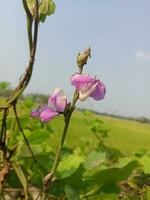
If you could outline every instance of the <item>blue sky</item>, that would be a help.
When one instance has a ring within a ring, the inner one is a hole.
[[[92,57],[85,68],[85,72],[101,79],[105,84],[107,89],[107,93],[106,97],[103,101],[97,102],[90,98],[85,102],[79,102],[77,107],[84,107],[96,110],[102,112],[106,112],[129,116],[145,116],[150,117],[150,28],[149,24],[150,14],[149,10],[150,4],[149,0],[86,0],[55,0],[56,4],[56,13],[48,18],[44,24],[40,24],[39,38],[35,65],[32,79],[25,93],[32,92],[40,92],[50,94],[56,86],[63,88],[69,100],[73,93],[73,88],[70,84],[70,76],[78,70],[76,64],[76,54],[90,45],[92,49]],[[28,60],[28,53],[25,14],[20,0],[6,0],[1,2],[0,11],[1,15],[0,20],[0,81],[10,81],[14,87],[18,83],[19,77],[23,73]]]

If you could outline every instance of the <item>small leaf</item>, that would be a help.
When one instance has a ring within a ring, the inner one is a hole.
[[[55,7],[56,7],[54,2],[51,0],[42,0],[41,4],[40,2],[39,11],[39,18],[41,22],[44,22],[46,18],[46,16],[52,15],[55,11]]]
[[[65,185],[65,192],[68,200],[79,200],[79,195],[75,189],[74,189],[69,185]]]
[[[26,200],[28,199],[28,186],[26,176],[25,176],[23,171],[20,165],[14,164],[12,164],[15,171],[18,176],[19,179],[24,189],[25,197]]]

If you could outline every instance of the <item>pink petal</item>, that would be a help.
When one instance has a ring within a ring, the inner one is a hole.
[[[96,88],[97,84],[98,83],[94,81],[94,83],[92,80],[92,82],[88,84],[85,88],[79,91],[79,99],[82,101],[86,100]]]
[[[90,98],[91,97],[98,101],[103,99],[105,96],[106,92],[106,88],[104,84],[99,80],[97,80],[98,85],[97,83],[95,90],[91,92],[93,93],[90,94]]]
[[[56,112],[52,110],[48,107],[44,107],[41,112],[40,115],[40,120],[43,122],[49,122],[50,121],[58,115],[58,112]]]
[[[49,98],[48,102],[48,106],[54,111],[59,112],[63,112],[65,108],[67,103],[67,99],[63,92],[63,90],[59,88],[55,88],[55,89],[52,96]]]
[[[35,118],[39,117],[40,113],[39,109],[36,109],[32,110],[32,112],[30,114],[31,117]]]
[[[82,90],[83,88],[87,86],[87,83],[88,85],[91,81],[95,80],[90,76],[88,75],[84,75],[76,74],[72,76],[71,79],[71,84],[75,86],[78,91]]]

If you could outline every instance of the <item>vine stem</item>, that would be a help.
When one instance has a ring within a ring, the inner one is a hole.
[[[15,116],[18,126],[19,129],[21,133],[28,148],[35,163],[37,163],[46,173],[47,171],[37,160],[32,150],[27,138],[26,137],[24,132],[21,126],[21,124],[17,113],[16,104],[13,106],[13,108]]]
[[[79,97],[79,95],[77,89],[74,93],[72,102],[71,103],[69,110],[65,117],[65,124],[62,136],[60,142],[60,144],[59,144],[55,159],[52,169],[51,173],[54,174],[56,171],[60,161],[60,157],[62,148],[65,140],[65,136],[66,137],[69,125],[72,114],[75,108],[75,105]],[[83,66],[81,67],[79,67],[79,74],[82,74]]]
[[[65,124],[62,136],[60,142],[60,144],[59,144],[55,159],[52,169],[51,173],[54,174],[56,171],[59,164],[61,152],[65,139],[65,137],[66,137],[69,125],[72,114],[75,108],[75,104],[78,99],[78,95],[77,91],[75,91],[72,103],[71,104],[69,111],[66,115],[65,118]]]
[[[61,139],[57,150],[56,155],[52,168],[51,172],[46,175],[43,180],[44,186],[45,196],[46,194],[46,192],[48,188],[48,184],[54,181],[55,181],[55,173],[59,165],[61,157],[61,153],[64,142],[68,131],[68,129],[72,115],[73,112],[75,108],[76,103],[79,97],[78,91],[76,89],[73,96],[73,99],[69,108],[65,114],[64,113],[65,119],[65,123]],[[81,68],[79,68],[79,74],[82,74],[83,67]],[[46,195],[43,199],[44,200],[46,199]]]

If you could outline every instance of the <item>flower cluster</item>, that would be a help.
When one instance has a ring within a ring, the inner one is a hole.
[[[53,92],[52,96],[49,97],[48,101],[48,105],[42,107],[38,109],[33,110],[30,114],[31,117],[38,118],[43,122],[48,122],[50,121],[57,116],[62,113],[63,113],[67,104],[67,99],[63,92],[63,90],[59,88],[55,88],[54,92]]]
[[[93,99],[97,101],[101,100],[105,97],[106,89],[104,84],[98,79],[94,78],[89,75],[85,74],[81,74],[75,73],[71,78],[71,83],[76,89],[79,95],[79,100],[82,101],[86,100],[88,97],[92,97]],[[67,99],[65,95],[64,94],[63,90],[59,88],[55,88],[55,89],[52,95],[48,100],[48,105],[42,107],[38,109],[33,110],[30,114],[31,117],[38,118],[43,122],[48,122],[60,114],[63,113],[67,104]]]
[[[105,86],[102,81],[98,79],[87,74],[82,74],[83,66],[88,63],[87,62],[88,59],[91,55],[91,51],[90,47],[86,49],[85,49],[83,53],[79,53],[77,57],[77,63],[79,68],[80,68],[79,73],[75,73],[71,78],[71,84],[75,87],[76,91],[78,94],[77,98],[81,101],[85,101],[88,97],[92,97],[94,100],[98,101],[102,100],[105,96],[106,92],[106,90]],[[39,108],[32,111],[30,115],[31,117],[38,118],[43,122],[48,122],[60,114],[65,113],[65,110],[66,106],[68,107],[66,110],[69,108],[67,105],[67,99],[62,89],[60,88],[55,88],[54,92],[53,92],[52,96],[49,97],[47,105]]]

